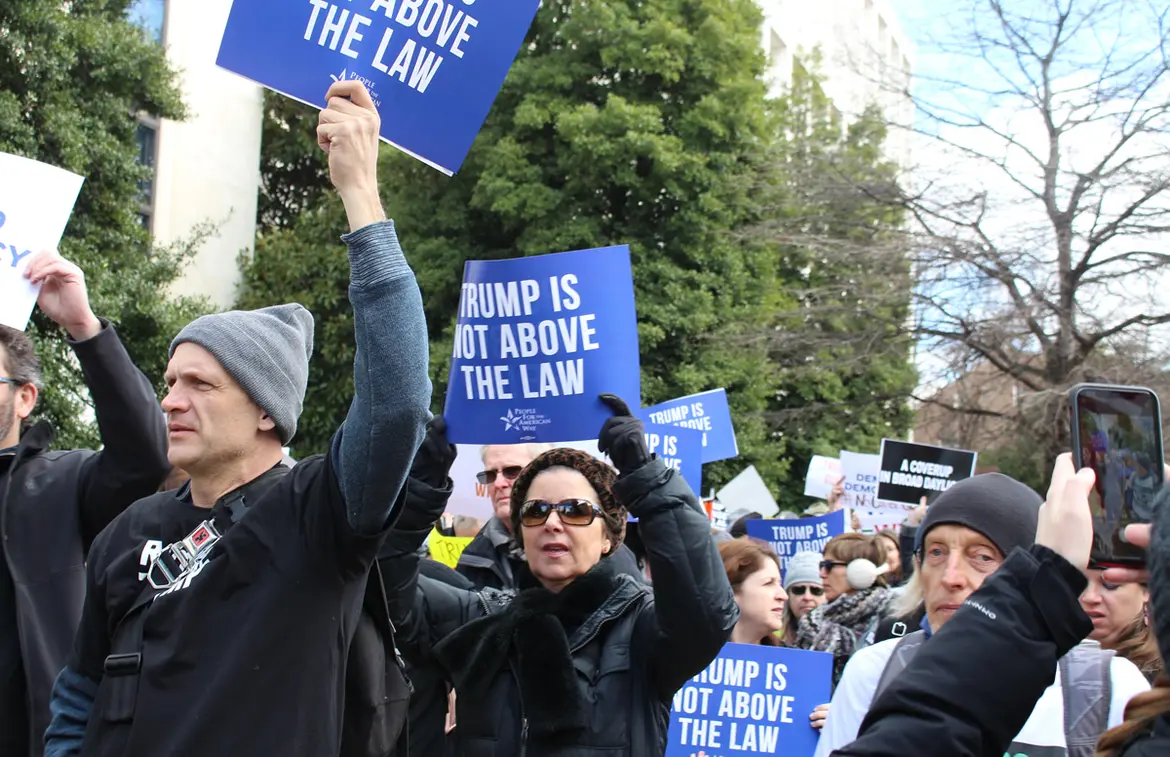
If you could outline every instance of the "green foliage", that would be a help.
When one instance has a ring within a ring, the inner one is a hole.
[[[911,340],[904,330],[909,314],[909,263],[896,238],[884,230],[898,227],[900,219],[886,199],[895,189],[895,168],[883,160],[881,150],[886,134],[878,113],[871,111],[846,128],[813,76],[798,73],[786,95],[775,103],[778,132],[761,178],[759,221],[749,235],[760,244],[777,252],[779,285],[762,335],[758,328],[750,333],[767,340],[777,372],[777,387],[768,412],[772,432],[785,442],[792,469],[780,483],[782,506],[801,511],[809,502],[803,496],[804,473],[813,454],[836,456],[841,449],[876,453],[883,437],[902,437],[914,419],[906,400],[917,383],[910,358]]]
[[[753,0],[550,0],[544,4],[461,173],[449,179],[401,153],[385,150],[380,168],[383,193],[422,288],[431,337],[435,411],[442,408],[464,260],[505,258],[619,244],[631,247],[638,309],[644,405],[721,386],[728,389],[741,458],[704,467],[706,485],[719,486],[750,462],[788,500],[801,487],[809,454],[874,447],[882,436],[902,433],[910,421],[904,400],[913,385],[907,343],[895,329],[877,336],[881,346],[866,348],[859,333],[875,337],[867,308],[894,318],[906,316],[905,259],[877,268],[866,258],[842,261],[820,254],[820,246],[789,240],[797,227],[863,247],[880,243],[864,227],[876,204],[827,185],[824,175],[888,184],[893,172],[880,160],[881,131],[870,117],[844,134],[817,89],[810,85],[769,108],[759,47],[760,12]],[[344,297],[347,270],[338,237],[346,225],[335,198],[319,199],[327,178],[321,157],[302,155],[316,121],[312,110],[288,103],[270,110],[264,145],[265,191],[273,204],[252,262],[244,261],[243,307],[295,299],[315,311],[319,327],[306,410],[295,445],[298,455],[321,451],[347,410],[352,383],[352,323]],[[797,349],[775,343],[776,329],[813,339]],[[821,191],[810,197],[800,189],[817,176]],[[799,405],[802,413],[791,419],[783,414]]]
[[[531,255],[623,243],[631,246],[637,295],[645,404],[724,385],[731,396],[743,460],[707,468],[713,484],[750,461],[773,479],[782,468],[774,446],[768,443],[761,413],[770,390],[764,350],[730,346],[723,332],[756,317],[773,275],[773,267],[727,233],[749,219],[750,156],[766,133],[762,54],[758,48],[760,12],[752,0],[670,0],[662,2],[560,0],[543,4],[492,112],[460,174],[451,180],[400,154],[385,155],[381,173],[384,193],[422,287],[431,331],[437,409],[441,407],[464,260]],[[334,321],[329,303],[343,292],[344,271],[328,283],[321,262],[343,225],[332,209],[304,215],[288,232],[265,235],[245,273],[245,303],[297,298],[316,311],[321,324]],[[310,390],[313,418],[302,422],[297,451],[320,450],[343,413],[351,368],[346,357],[315,356],[312,375],[338,389]],[[300,268],[278,281],[261,273],[291,262]],[[285,155],[286,141],[265,145],[266,154]],[[328,418],[321,428],[312,419]]]
[[[64,3],[47,0],[6,0],[0,4],[0,151],[37,159],[87,177],[61,247],[61,253],[81,266],[86,274],[94,311],[114,321],[131,355],[151,379],[161,382],[167,344],[178,328],[203,307],[201,302],[167,297],[166,288],[179,274],[198,239],[167,249],[153,249],[139,220],[140,182],[149,175],[137,162],[136,113],[179,119],[184,112],[162,49],[125,21],[126,0],[93,0]],[[94,446],[99,442],[96,428],[84,420],[89,398],[62,331],[37,312],[29,330],[44,364],[46,385],[38,412],[56,426],[58,446]]]
[[[261,185],[258,200],[258,228],[262,231],[289,227],[302,212],[316,207],[330,187],[325,154],[318,148],[316,138],[317,112],[294,100],[266,90],[264,94],[265,115],[262,132]]]

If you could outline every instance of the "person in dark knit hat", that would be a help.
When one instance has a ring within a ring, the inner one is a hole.
[[[208,315],[186,326],[172,342],[166,372],[169,461],[191,477],[184,486],[137,501],[96,538],[86,567],[89,589],[72,656],[56,681],[45,753],[50,756],[137,757],[159,754],[334,756],[354,737],[343,705],[349,703],[345,662],[358,647],[368,578],[429,418],[430,391],[426,326],[418,286],[377,197],[378,118],[369,94],[359,82],[335,82],[316,132],[351,225],[347,243],[356,348],[352,405],[327,454],[283,466],[283,449],[295,436],[306,390],[314,327],[312,315],[298,303]],[[368,670],[386,670],[386,647],[381,639],[359,648],[374,651]]]
[[[1000,474],[983,474],[958,482],[937,498],[919,527],[914,559],[915,573],[895,607],[904,615],[917,607],[923,611],[920,625],[902,638],[891,639],[860,650],[848,663],[830,706],[830,712],[817,747],[816,757],[825,757],[857,739],[863,720],[881,692],[919,646],[929,645],[931,636],[939,631],[1016,549],[1029,550],[1035,542],[1042,498],[1026,485]],[[1068,711],[1080,705],[1079,699],[1067,699],[1059,679],[1042,697],[1009,754],[1029,753],[1041,747],[1076,754],[1062,726],[1063,713],[1069,714],[1069,723],[1094,721],[1085,710]],[[1077,651],[1072,665],[1075,674],[1102,665],[1115,695],[1105,715],[1120,723],[1124,704],[1131,696],[1149,688],[1143,676],[1133,664],[1095,647]],[[1101,730],[1091,736],[1093,742]]]
[[[419,575],[417,550],[395,530],[390,537],[397,553],[381,563],[398,644],[408,663],[436,665],[456,692],[455,754],[546,756],[595,752],[630,757],[664,753],[672,695],[684,682],[704,669],[723,647],[737,621],[738,609],[701,505],[680,475],[647,452],[643,425],[616,396],[601,395],[614,413],[599,434],[599,449],[611,458],[619,473],[585,453],[565,448],[545,452],[526,466],[512,486],[512,529],[527,558],[518,593],[489,589],[469,593]],[[611,556],[623,540],[627,513],[635,514],[654,579],[653,588],[619,572]],[[403,520],[414,520],[410,503]]]

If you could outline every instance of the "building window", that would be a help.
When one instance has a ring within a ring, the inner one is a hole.
[[[142,224],[149,232],[152,227],[152,220],[154,208],[154,177],[157,148],[158,123],[153,119],[144,117],[139,120],[136,131],[136,138],[139,150],[138,157],[139,164],[149,169],[149,175],[138,182],[139,196],[139,217]]]
[[[147,37],[153,42],[161,44],[163,40],[165,16],[165,0],[132,0],[127,12],[127,18],[133,24],[141,28]]]

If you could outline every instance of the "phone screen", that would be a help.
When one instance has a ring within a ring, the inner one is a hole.
[[[1144,560],[1145,551],[1124,541],[1124,526],[1133,523],[1149,523],[1152,518],[1153,501],[1164,480],[1160,420],[1156,398],[1152,393],[1109,389],[1086,388],[1077,394],[1076,399],[1081,465],[1096,470],[1096,483],[1090,497],[1094,528],[1093,560],[1101,562]]]

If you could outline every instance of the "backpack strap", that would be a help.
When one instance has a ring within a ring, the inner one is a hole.
[[[1065,738],[1069,757],[1091,757],[1095,754],[1097,741],[1108,728],[1112,696],[1111,664],[1115,652],[1101,649],[1097,642],[1087,641],[1077,646],[1059,661],[1064,707]]]
[[[876,701],[878,697],[901,672],[909,663],[917,653],[926,639],[924,631],[920,630],[903,637],[898,641],[879,679],[872,701]]]

